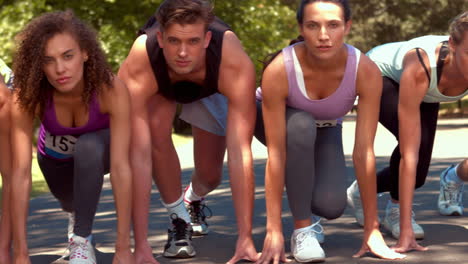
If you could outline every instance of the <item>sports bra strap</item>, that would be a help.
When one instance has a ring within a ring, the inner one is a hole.
[[[449,52],[448,46],[448,42],[446,41],[444,41],[440,49],[437,64],[437,81],[439,84],[441,77],[442,71],[444,66],[444,62]]]

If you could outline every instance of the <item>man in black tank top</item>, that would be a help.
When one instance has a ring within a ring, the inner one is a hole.
[[[196,254],[191,242],[192,227],[195,233],[206,234],[207,228],[204,214],[200,210],[204,208],[203,197],[218,186],[221,180],[224,155],[227,146],[230,178],[239,234],[235,254],[228,263],[235,263],[241,259],[256,261],[258,257],[251,237],[254,193],[254,181],[251,143],[255,119],[255,72],[253,64],[243,49],[239,40],[226,24],[213,15],[210,0],[166,0],[160,6],[155,17],[149,20],[140,33],[119,71],[119,75],[129,88],[132,102],[132,140],[131,159],[134,176],[134,203],[133,220],[135,240],[135,254],[137,263],[156,263],[147,240],[148,226],[148,213],[152,174],[160,192],[163,202],[169,213],[171,224],[167,243],[164,250],[164,257],[192,257]],[[172,125],[178,103],[184,103],[183,111],[192,125],[194,140],[194,157],[195,169],[191,183],[183,192],[181,188],[181,170],[178,157],[171,139]]]

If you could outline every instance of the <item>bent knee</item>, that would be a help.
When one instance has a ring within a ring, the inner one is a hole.
[[[74,154],[75,158],[81,158],[79,159],[85,158],[90,161],[94,160],[98,160],[103,157],[105,150],[105,143],[101,139],[101,138],[94,133],[89,133],[91,134],[87,134],[80,136],[75,145],[75,152]]]
[[[316,136],[316,122],[314,118],[309,114],[305,112],[297,112],[292,114],[287,121],[287,141],[288,147],[301,148],[314,148],[314,144]]]
[[[346,207],[346,198],[343,194],[343,197],[339,197],[333,198],[327,197],[330,199],[321,199],[313,204],[311,209],[313,213],[329,220],[338,218],[339,217],[343,214]]]

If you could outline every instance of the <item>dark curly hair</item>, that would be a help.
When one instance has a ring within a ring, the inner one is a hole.
[[[92,28],[76,17],[74,13],[70,10],[46,13],[34,19],[16,36],[17,44],[17,49],[14,56],[13,69],[15,76],[14,83],[15,91],[18,95],[18,102],[21,108],[29,113],[33,116],[38,113],[41,119],[44,112],[45,106],[53,92],[54,88],[48,81],[43,70],[44,59],[45,55],[45,48],[47,41],[57,34],[62,33],[69,33],[77,42],[82,50],[87,52],[88,56],[88,60],[84,63],[84,71],[83,76],[85,87],[82,96],[82,101],[88,105],[91,99],[93,94],[99,94],[104,87],[110,87],[112,84],[113,75],[98,41],[96,32]]]

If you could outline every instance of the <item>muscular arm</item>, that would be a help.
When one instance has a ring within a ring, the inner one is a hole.
[[[282,228],[281,216],[282,208],[282,196],[284,188],[285,180],[286,148],[286,122],[285,118],[286,104],[286,100],[288,93],[288,85],[286,72],[281,53],[268,67],[265,71],[262,77],[262,108],[268,154],[268,157],[265,174],[265,190],[267,217],[267,231],[261,257],[259,263],[277,263],[286,261],[284,250],[284,238]]]
[[[135,42],[128,56],[122,65],[118,73],[119,78],[125,83],[128,88],[130,96],[131,129],[130,150],[130,162],[133,178],[133,204],[132,215],[135,234],[136,252],[140,243],[146,243],[148,224],[148,215],[151,187],[152,183],[151,176],[151,154],[150,141],[151,143],[147,107],[147,101],[151,94],[156,91],[156,82],[152,74],[151,69],[146,51],[146,35],[141,35]]]
[[[131,213],[132,189],[132,176],[129,159],[130,135],[130,100],[127,88],[123,82],[116,77],[113,82],[113,87],[105,89],[101,97],[102,104],[107,109],[103,109],[110,114],[110,129],[111,133],[110,150],[111,156],[110,165],[111,181],[113,188],[114,197],[117,213],[117,234],[116,251],[130,251],[130,235]]]
[[[27,219],[31,186],[31,172],[32,150],[32,141],[33,117],[21,109],[16,101],[16,96],[14,96],[12,107],[11,118],[16,122],[12,122],[11,133],[12,155],[12,186],[13,186],[11,195],[12,220],[13,232],[14,260],[19,261],[26,261],[20,263],[29,263],[26,228]]]
[[[239,236],[250,236],[251,228],[251,221],[253,205],[253,190],[254,186],[253,167],[251,148],[256,111],[255,102],[255,72],[253,64],[243,50],[239,41],[232,32],[226,32],[223,45],[223,53],[219,80],[221,93],[225,95],[228,99],[227,133],[226,134],[229,170],[235,203],[239,228]],[[242,200],[242,203],[236,202]]]
[[[359,97],[354,149],[353,150],[353,161],[361,195],[361,200],[363,201],[365,221],[365,231],[378,230],[379,225],[377,221],[376,176],[374,146],[374,142],[377,126],[379,114],[381,93],[382,93],[382,79],[381,74],[377,66],[366,57],[361,55],[357,80],[357,92]]]
[[[285,174],[286,150],[286,124],[285,117],[286,99],[288,92],[288,87],[287,78],[281,54],[269,66],[264,73],[262,79],[262,106],[266,140],[268,148],[268,157],[265,175],[265,185],[267,212],[267,231],[276,232],[282,232],[281,218],[282,202],[282,196],[284,188]]]
[[[377,218],[377,201],[376,172],[374,148],[374,141],[377,127],[382,89],[382,79],[380,71],[374,63],[367,57],[361,56],[357,78],[357,92],[359,97],[357,119],[355,135],[355,143],[353,151],[353,161],[360,191],[360,195],[364,211],[364,233],[363,242],[360,250],[353,256],[360,257],[369,251],[384,259],[396,259],[406,257],[389,249],[384,240],[379,230],[379,224]]]
[[[399,179],[399,185],[401,221],[401,233],[408,234],[411,230],[411,211],[419,152],[421,137],[420,106],[429,84],[427,76],[414,51],[410,51],[406,56],[404,62],[403,71],[400,82],[400,88],[398,109],[399,129],[399,141],[401,156]],[[429,65],[427,61],[425,65]]]
[[[256,253],[251,239],[254,193],[254,189],[255,185],[254,181],[253,164],[251,148],[251,144],[253,133],[256,113],[255,98],[255,72],[254,67],[248,56],[243,50],[239,40],[231,31],[225,33],[222,52],[222,62],[220,67],[219,88],[220,92],[226,96],[228,100],[227,132],[226,134],[229,171],[239,234],[236,250],[236,254],[230,262],[236,263],[236,256],[243,258],[249,258],[254,261]],[[238,255],[246,253],[244,251],[251,251],[247,253],[248,257]]]

